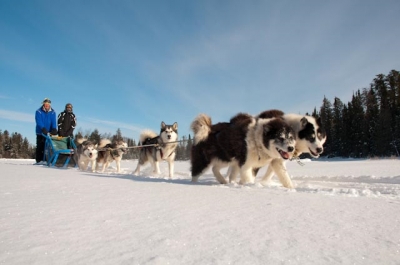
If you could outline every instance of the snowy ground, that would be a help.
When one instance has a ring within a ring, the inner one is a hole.
[[[115,164],[105,173],[82,172],[76,169],[60,169],[32,165],[34,160],[16,160],[0,159],[0,263],[5,264],[341,264],[400,264],[400,160],[353,160],[305,161],[305,165],[301,166],[295,162],[288,162],[288,171],[297,187],[294,191],[283,188],[275,177],[270,185],[265,187],[257,183],[243,186],[233,184],[219,185],[209,171],[195,184],[190,183],[189,162],[176,162],[176,175],[171,181],[167,177],[167,164],[161,164],[162,176],[152,176],[150,169],[145,167],[140,177],[131,175],[138,161],[122,161],[123,173],[115,174]]]

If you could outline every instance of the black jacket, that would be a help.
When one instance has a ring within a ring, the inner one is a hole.
[[[76,118],[74,113],[70,112],[71,113],[64,111],[58,115],[58,135],[61,136],[66,137],[70,136],[73,137],[73,132],[76,126]]]

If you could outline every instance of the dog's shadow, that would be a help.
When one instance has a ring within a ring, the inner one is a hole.
[[[216,182],[211,180],[206,180],[199,182],[194,182],[193,183],[191,179],[180,179],[170,178],[156,177],[143,175],[121,174],[115,173],[109,174],[94,172],[96,173],[85,172],[85,175],[103,178],[112,178],[130,180],[137,182],[158,183],[166,183],[183,185],[204,186],[209,186],[218,185],[220,184]]]

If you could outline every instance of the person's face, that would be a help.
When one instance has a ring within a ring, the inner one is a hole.
[[[50,108],[50,104],[48,103],[44,103],[43,105],[46,110],[48,111]]]

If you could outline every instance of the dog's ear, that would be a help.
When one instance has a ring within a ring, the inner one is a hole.
[[[161,128],[162,130],[165,129],[166,125],[162,120],[161,124]]]
[[[307,125],[308,121],[306,117],[304,117],[300,120],[301,128],[303,128]]]
[[[98,145],[97,143],[94,147],[96,150],[98,146]]]
[[[178,126],[177,122],[174,122],[173,126],[173,130],[176,131],[178,130]]]

